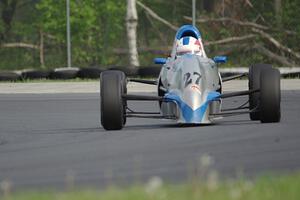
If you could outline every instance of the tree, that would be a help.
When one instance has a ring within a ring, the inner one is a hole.
[[[137,1],[137,14],[126,18],[128,2],[123,0],[71,0],[71,9],[72,49],[74,67],[94,65],[139,65],[138,61],[143,65],[149,65],[154,57],[169,53],[169,48],[172,44],[177,27],[190,22],[183,16],[191,16],[191,0],[174,0],[170,1],[162,0],[127,0],[131,1]],[[300,34],[300,0],[197,0],[198,12],[198,27],[202,33],[209,54],[223,53],[230,54],[231,58],[229,65],[247,65],[254,62],[275,62],[270,57],[278,56],[292,64],[300,63],[298,58]],[[48,68],[66,66],[66,17],[65,0],[0,0],[0,68],[9,68],[40,67],[44,57],[45,64]],[[137,30],[131,44],[127,38],[127,29],[131,25],[131,31]],[[124,54],[128,54],[128,49],[136,49],[140,52],[129,50],[135,59],[130,61]],[[280,26],[278,26],[278,20],[280,16]]]
[[[107,56],[111,50],[111,46],[120,44],[119,39],[122,32],[122,20],[125,12],[125,5],[122,1],[116,0],[87,0],[83,1],[70,1],[70,9],[71,33],[73,61],[77,66],[84,66],[88,64],[93,64],[100,63],[104,64],[112,62]],[[62,53],[61,60],[65,60],[65,51],[64,51],[66,43],[66,22],[65,1],[42,0],[36,6],[40,16],[39,26],[42,26],[43,31],[55,38],[56,45]]]
[[[127,0],[127,8],[126,23],[127,33],[129,52],[129,62],[130,66],[139,66],[138,54],[137,49],[137,39],[136,32],[138,19],[136,7],[136,0]]]
[[[281,21],[281,16],[282,2],[281,0],[274,0],[274,5],[275,13],[278,27],[279,25],[280,27]]]
[[[2,41],[6,39],[11,29],[11,25],[13,18],[15,14],[16,9],[18,1],[19,0],[0,0],[0,4],[2,8],[1,13],[2,22],[4,23],[4,29],[0,34],[0,41]]]

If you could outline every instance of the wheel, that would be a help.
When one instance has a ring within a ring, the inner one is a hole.
[[[260,85],[260,76],[261,72],[263,69],[272,68],[272,65],[266,64],[255,64],[251,66],[250,65],[249,72],[249,77],[248,75],[249,83],[248,81],[249,90],[258,89],[259,89]],[[258,108],[260,95],[257,91],[256,93],[254,93],[249,95],[249,109],[252,110],[256,108]],[[260,116],[259,109],[254,110],[256,111],[250,113],[250,119],[253,120],[260,120]]]
[[[31,79],[29,80],[36,79],[44,79],[49,78],[50,73],[49,71],[39,70],[30,70],[28,71],[22,72],[21,76],[22,76],[23,79]]]
[[[280,80],[280,74],[279,70],[271,68],[272,69],[265,69],[261,72],[260,81],[260,107],[259,105],[260,111],[260,119],[262,123],[266,123],[279,122],[281,117],[280,103],[281,101]]]
[[[75,68],[71,69],[66,68],[62,68],[62,69],[55,70],[51,72],[50,71],[49,78],[52,79],[59,79],[63,80],[72,79],[76,78],[78,73],[78,69]]]
[[[127,89],[126,84],[127,84],[126,77],[124,73],[120,71],[116,71],[112,70],[113,71],[106,71],[101,73],[100,78],[100,97],[101,101],[100,108],[101,119],[101,123],[104,129],[109,130],[118,130],[122,129],[126,122],[126,101],[123,100],[122,95],[127,93]]]
[[[87,67],[85,68],[81,68],[78,72],[78,77],[84,79],[95,79],[99,78],[100,74],[103,70],[101,68],[95,67]]]
[[[0,81],[14,81],[21,80],[21,76],[18,74],[14,72],[7,72],[3,71],[5,72],[0,72]]]
[[[127,94],[127,79],[125,73],[123,73],[124,75],[122,86],[123,86],[123,94]],[[125,101],[127,100],[123,101],[123,108],[124,112],[123,117],[123,127],[126,123],[126,113],[127,105],[127,101]]]

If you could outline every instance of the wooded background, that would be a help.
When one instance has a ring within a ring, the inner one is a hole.
[[[229,61],[225,66],[248,66],[252,63],[259,63],[264,62],[284,67],[300,66],[300,0],[197,0],[197,26],[201,32],[208,56],[223,55],[229,56]],[[63,67],[67,66],[66,43],[66,0],[0,0],[0,70],[32,68],[37,69]],[[72,62],[74,67],[103,66],[124,66],[129,65],[127,33],[126,32],[126,0],[71,0],[71,22]],[[139,55],[139,64],[143,66],[152,65],[153,58],[158,56],[162,57],[168,55],[174,39],[176,28],[184,24],[191,24],[192,6],[192,0],[137,0],[136,5],[138,17],[137,32],[137,47]]]

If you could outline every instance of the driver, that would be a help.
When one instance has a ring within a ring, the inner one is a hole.
[[[202,43],[200,39],[199,40],[191,36],[186,36],[177,41],[176,48],[176,55],[179,56],[183,55],[184,54],[194,54],[198,55],[202,57],[206,57],[206,55],[204,51]]]

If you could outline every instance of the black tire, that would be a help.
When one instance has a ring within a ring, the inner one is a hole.
[[[12,82],[16,81],[21,80],[21,76],[19,74],[12,72],[0,72],[0,81],[12,81]]]
[[[50,72],[49,78],[52,79],[59,79],[64,80],[77,78],[78,70],[76,69],[61,69],[63,70],[58,70]]]
[[[260,119],[262,123],[270,123],[279,122],[281,117],[281,111],[280,104],[281,100],[280,79],[280,74],[279,70],[271,68],[272,69],[265,69],[261,72],[260,81],[260,107],[259,105],[260,111]]]
[[[123,108],[124,112],[123,119],[123,126],[125,125],[127,120],[126,119],[127,102],[128,101],[124,101],[123,99]],[[124,83],[122,83],[123,89],[123,94],[127,94],[127,82],[126,73],[125,75],[122,82]]]
[[[100,74],[103,70],[99,68],[95,67],[88,67],[86,68],[81,68],[78,72],[78,77],[84,79],[98,79],[100,75]]]
[[[124,73],[120,71],[114,70],[109,71],[105,71],[101,73],[100,78],[100,92],[101,104],[100,102],[101,123],[104,129],[109,130],[118,130],[122,129],[126,122],[126,103],[121,96],[127,92],[126,85],[126,77]]]
[[[260,88],[260,75],[262,70],[272,68],[272,65],[266,64],[255,64],[251,66],[250,65],[248,78],[249,80],[248,84],[249,90],[258,89]],[[260,95],[258,92],[249,95],[249,109],[252,110],[256,108],[258,108],[259,104]],[[250,113],[250,119],[253,120],[260,120],[260,116],[259,109],[256,109],[256,111]]]
[[[25,79],[31,79],[29,80],[36,79],[44,79],[49,78],[50,71],[49,73],[49,71],[37,70],[32,70],[28,71],[22,72],[22,78]]]
[[[145,67],[140,67],[138,71],[138,75],[142,77],[155,77],[159,76],[161,68],[160,66],[147,66]]]
[[[139,69],[138,67],[122,66],[113,66],[115,67],[110,67],[109,70],[115,70],[124,72],[126,75],[127,76],[138,76],[138,69]]]

